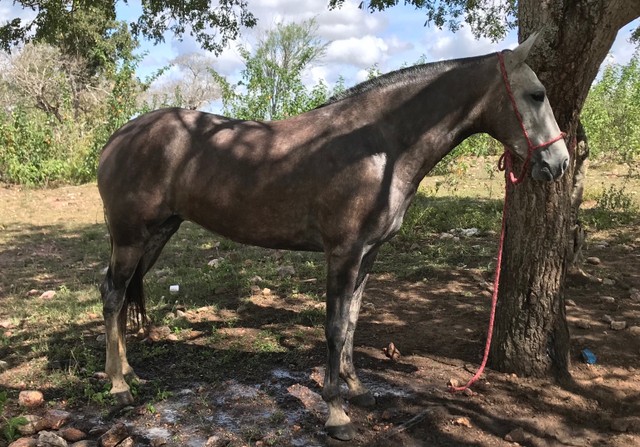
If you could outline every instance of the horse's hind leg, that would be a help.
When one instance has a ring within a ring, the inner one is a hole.
[[[124,347],[124,341],[126,318],[126,308],[125,303],[127,287],[134,276],[143,253],[143,244],[130,246],[120,246],[113,242],[111,260],[109,268],[101,289],[103,304],[103,312],[106,329],[106,363],[105,370],[112,382],[111,393],[115,395],[120,404],[128,404],[134,402],[129,387],[124,378],[124,364],[129,365],[126,361],[126,351]],[[132,371],[128,366],[128,373]]]
[[[122,403],[130,403],[132,399],[127,385],[124,378],[132,379],[137,377],[127,358],[125,335],[129,301],[133,300],[143,308],[138,309],[144,314],[144,306],[143,277],[155,263],[165,245],[183,222],[178,216],[173,216],[157,227],[153,228],[142,248],[136,248],[134,256],[129,255],[130,250],[113,245],[112,264],[103,285],[103,298],[105,305],[105,321],[107,328],[107,362],[106,371],[112,380],[112,391]],[[124,294],[115,293],[110,295],[109,290],[117,290],[114,279],[117,274],[126,277],[137,256],[138,260],[133,273],[127,281]],[[113,342],[114,336],[118,342]],[[117,349],[113,346],[117,344]],[[114,327],[118,328],[109,330]]]

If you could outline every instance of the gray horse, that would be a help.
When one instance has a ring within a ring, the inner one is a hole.
[[[143,277],[154,264],[162,249],[184,220],[192,221],[217,234],[242,243],[271,248],[325,252],[327,265],[326,292],[326,334],[328,357],[322,397],[328,403],[329,415],[325,427],[330,436],[348,441],[357,433],[344,409],[338,379],[347,381],[350,403],[371,406],[375,399],[358,378],[353,363],[353,338],[368,273],[381,245],[396,233],[423,177],[453,148],[472,134],[486,132],[507,146],[516,157],[530,157],[531,178],[548,181],[556,179],[566,170],[569,155],[540,81],[524,62],[535,39],[531,38],[513,51],[417,66],[396,71],[354,87],[320,107],[293,118],[271,122],[243,121],[195,111],[174,108],[155,111],[136,118],[114,133],[102,151],[98,172],[98,185],[111,238],[111,260],[101,289],[107,338],[106,371],[112,382],[112,391],[123,404],[133,400],[125,378],[136,377],[126,357],[125,332],[128,307],[144,317]]]

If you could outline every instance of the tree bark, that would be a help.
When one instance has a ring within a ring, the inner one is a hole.
[[[501,371],[527,376],[554,376],[559,379],[569,378],[570,350],[570,337],[566,320],[563,287],[570,253],[569,236],[574,223],[571,200],[576,170],[575,142],[580,113],[590,87],[620,28],[640,15],[640,1],[586,0],[520,0],[518,4],[519,36],[521,41],[533,32],[539,30],[543,32],[527,62],[534,69],[545,86],[560,128],[565,131],[572,160],[569,169],[561,179],[551,184],[535,181],[529,177],[520,185],[509,189],[505,242],[499,297],[491,356],[492,367]]]

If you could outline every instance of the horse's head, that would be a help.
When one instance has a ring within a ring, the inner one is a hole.
[[[498,67],[501,78],[497,92],[498,109],[501,119],[494,131],[495,137],[507,146],[508,150],[531,164],[531,176],[537,180],[554,180],[562,176],[569,164],[569,154],[562,133],[559,128],[548,100],[545,89],[533,71],[525,62],[531,48],[536,40],[536,33],[512,51],[507,50],[498,55]]]

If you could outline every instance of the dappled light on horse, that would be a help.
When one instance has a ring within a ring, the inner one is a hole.
[[[494,55],[429,64],[399,70],[352,88],[318,108],[288,120],[268,122],[242,121],[190,110],[166,109],[145,114],[126,124],[111,137],[102,152],[98,174],[98,184],[111,237],[111,259],[102,290],[107,339],[106,371],[112,382],[112,391],[123,404],[133,401],[126,379],[135,375],[127,359],[124,333],[127,311],[132,308],[144,317],[143,278],[156,261],[163,248],[184,220],[192,221],[213,232],[238,242],[264,247],[325,252],[327,264],[327,314],[325,328],[328,356],[323,392],[329,411],[326,427],[328,434],[338,439],[351,440],[357,432],[344,410],[339,381],[347,382],[351,404],[374,405],[375,398],[359,380],[353,362],[353,338],[367,277],[381,245],[396,233],[423,177],[454,147],[473,133],[487,132],[503,143],[518,157],[526,160],[531,144],[540,146],[531,156],[531,177],[535,180],[553,180],[563,173],[569,156],[563,139],[554,139],[560,132],[540,82],[524,61],[531,46],[531,41],[503,54],[513,99],[506,93],[500,66]],[[512,100],[522,116],[514,116]],[[525,124],[528,134],[523,136],[520,122]]]

